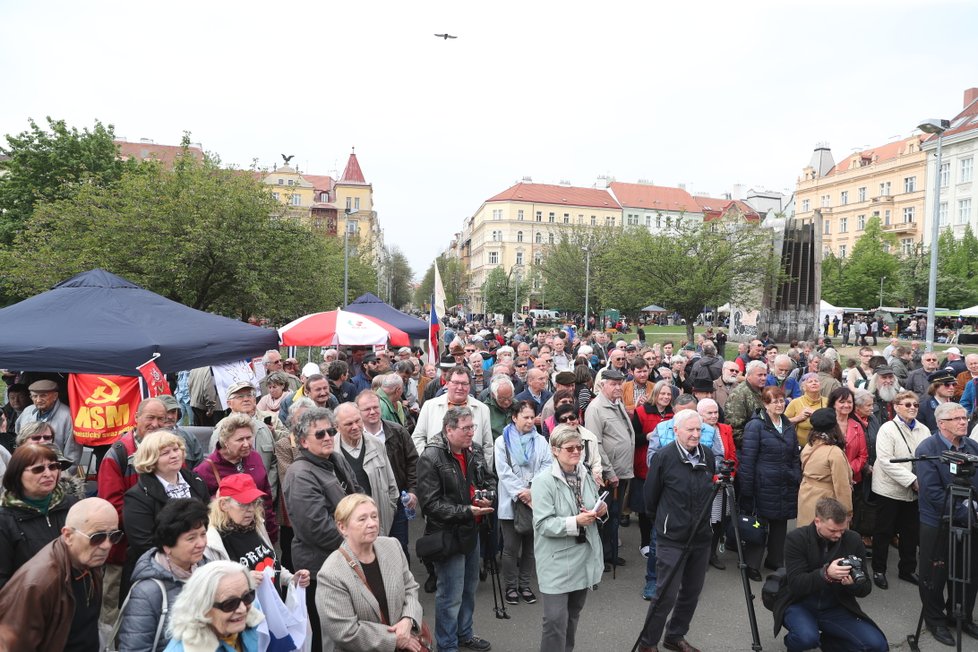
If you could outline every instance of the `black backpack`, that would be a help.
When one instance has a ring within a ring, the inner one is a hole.
[[[782,567],[773,573],[767,576],[761,590],[761,596],[764,607],[773,612],[777,604],[783,596],[788,591],[788,586],[785,567]]]

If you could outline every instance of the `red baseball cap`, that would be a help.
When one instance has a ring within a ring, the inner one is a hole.
[[[235,499],[238,503],[245,504],[249,504],[258,499],[266,496],[265,492],[258,489],[253,478],[249,474],[240,473],[227,476],[220,481],[219,489],[220,497],[225,498],[229,497]]]

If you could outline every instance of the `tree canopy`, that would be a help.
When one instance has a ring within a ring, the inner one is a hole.
[[[446,306],[449,310],[453,306],[467,304],[471,275],[459,259],[451,257],[439,256],[427,269],[414,295],[414,301],[417,306],[429,305],[434,287],[434,265],[437,263],[446,297]]]
[[[396,308],[402,309],[412,301],[411,284],[413,273],[407,258],[398,246],[391,249],[388,265],[386,271],[390,288],[388,302]]]
[[[508,274],[500,267],[496,267],[489,272],[481,288],[484,305],[486,313],[496,313],[509,316],[513,313],[517,299],[516,292],[519,287],[519,297],[526,298],[529,285],[526,279],[522,278],[517,279],[515,273]]]

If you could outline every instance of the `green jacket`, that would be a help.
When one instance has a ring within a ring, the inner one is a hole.
[[[381,390],[375,390],[380,400],[381,416],[382,419],[397,423],[403,427],[407,427],[406,418],[403,409],[403,405],[399,402],[396,407],[392,403],[387,395]]]
[[[760,390],[755,389],[749,382],[745,381],[738,384],[730,394],[724,407],[726,420],[732,427],[734,442],[738,450],[742,447],[744,428],[758,410],[764,407],[760,397]]]
[[[497,405],[493,397],[490,393],[484,402],[489,409],[490,415],[490,424],[493,440],[494,441],[500,437],[503,431],[508,424],[512,422],[512,418],[510,410],[504,409]]]
[[[534,477],[531,489],[532,494],[534,537],[534,552],[537,563],[536,570],[540,591],[549,594],[560,594],[592,587],[601,580],[603,569],[603,552],[596,522],[586,528],[586,543],[577,543],[578,529],[573,520],[579,512],[573,492],[564,479],[559,465],[555,460],[550,468],[542,471]],[[592,508],[598,499],[598,486],[583,465],[579,465],[578,474],[583,478],[582,501],[585,507]]]

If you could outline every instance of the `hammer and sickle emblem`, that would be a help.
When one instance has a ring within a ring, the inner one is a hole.
[[[89,405],[99,405],[118,402],[121,392],[119,386],[108,379],[97,375],[98,380],[104,383],[104,385],[99,385],[93,390],[91,396],[85,399],[85,403]]]

